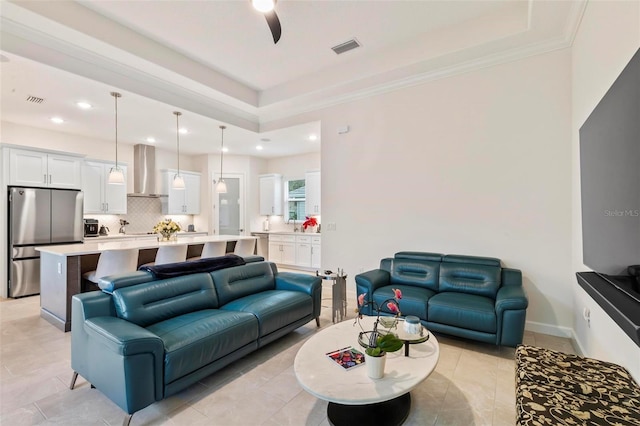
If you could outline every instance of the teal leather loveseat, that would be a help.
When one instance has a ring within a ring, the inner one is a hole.
[[[103,278],[99,283],[102,290],[75,295],[72,301],[72,341],[71,364],[74,374],[71,383],[72,390],[78,373],[127,413],[124,424],[128,424],[134,412],[184,389],[234,361],[315,319],[318,326],[321,306],[321,279],[315,276],[293,273],[279,273],[272,262],[259,261],[209,272],[201,272],[159,280],[150,272],[141,271]]]
[[[365,300],[379,305],[393,296],[393,288],[401,289],[403,296],[399,306],[403,316],[417,316],[427,328],[434,331],[494,344],[514,347],[522,343],[528,300],[522,284],[521,270],[502,268],[500,259],[484,257],[418,252],[398,252],[391,258],[382,259],[378,269],[359,274],[355,278],[358,295],[365,292]],[[367,304],[362,313],[373,315],[372,306]]]

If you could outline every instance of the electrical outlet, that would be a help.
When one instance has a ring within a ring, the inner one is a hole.
[[[590,310],[588,307],[584,307],[583,310],[583,318],[587,323],[588,328],[590,328]]]
[[[57,273],[59,274],[63,273],[61,271],[61,264],[59,261],[57,264]]]
[[[336,223],[334,222],[329,222],[328,224],[327,222],[326,229],[328,231],[336,231]]]

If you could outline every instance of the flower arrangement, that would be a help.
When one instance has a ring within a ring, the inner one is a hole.
[[[306,230],[308,226],[309,227],[317,226],[318,225],[317,221],[315,217],[309,217],[307,216],[305,221],[303,222],[302,226],[303,230]]]
[[[362,341],[363,335],[369,334],[365,351],[367,355],[375,357],[381,357],[387,352],[394,352],[402,348],[404,344],[396,335],[390,332],[382,333],[378,332],[378,326],[380,322],[380,307],[386,304],[387,309],[395,315],[395,321],[401,314],[399,307],[399,300],[402,299],[402,293],[400,289],[393,289],[394,297],[384,301],[379,305],[374,301],[365,301],[366,293],[360,294],[357,299],[358,303],[356,322],[362,318],[362,308],[368,305],[372,305],[376,312],[377,316],[373,330],[368,332],[363,330],[360,334],[359,341]]]
[[[169,218],[168,218],[155,225],[153,229],[154,233],[161,234],[163,238],[167,240],[175,233],[181,230],[180,225]]]

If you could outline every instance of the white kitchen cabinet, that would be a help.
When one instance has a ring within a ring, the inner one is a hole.
[[[312,251],[311,236],[305,235],[296,236],[296,266],[310,267],[311,265]]]
[[[321,268],[321,236],[313,236],[311,240],[311,267],[319,269]]]
[[[127,166],[118,162],[118,167],[122,170],[125,178],[125,185],[114,185],[108,183],[108,178],[111,168],[115,166],[115,163],[108,163],[92,160],[84,161],[82,168],[82,186],[84,194],[84,214],[127,214],[127,187],[126,182],[127,170]]]
[[[321,215],[321,176],[319,171],[315,172],[307,172],[305,175],[305,187],[306,193],[305,198],[305,207],[307,216]]]
[[[283,180],[282,175],[276,174],[270,174],[268,175],[262,175],[259,177],[260,207],[260,215],[283,215],[283,205],[284,201],[283,196]]]
[[[296,237],[292,235],[279,235],[271,234],[269,237],[269,260],[278,264],[289,265],[296,265]]]
[[[82,189],[82,165],[83,161],[81,157],[36,151],[10,148],[9,153],[10,162],[9,169],[9,184],[19,186],[31,186],[70,189]]]
[[[200,184],[201,177],[200,173],[184,171],[179,172],[185,181],[185,188],[182,190],[173,189],[172,185],[174,177],[177,172],[176,170],[162,170],[162,184],[163,188],[162,192],[168,194],[166,201],[163,201],[163,214],[200,214]]]

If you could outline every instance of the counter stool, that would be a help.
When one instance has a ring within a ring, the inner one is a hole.
[[[97,284],[100,278],[110,275],[132,272],[136,271],[138,260],[139,249],[122,249],[120,250],[107,250],[101,253],[98,260],[96,270],[90,271],[83,274],[83,286],[85,291],[98,290]]]
[[[241,239],[236,242],[235,248],[233,254],[243,257],[253,255],[255,249],[256,243],[256,239]]]
[[[186,261],[186,258],[188,246],[187,244],[170,244],[166,245],[160,245],[157,251],[154,263],[153,261],[140,266],[151,266],[172,263],[182,262]]]
[[[202,259],[209,258],[224,256],[226,253],[226,249],[227,241],[215,241],[213,242],[209,242],[205,243],[202,251],[201,256],[192,257],[188,259],[190,261]]]

